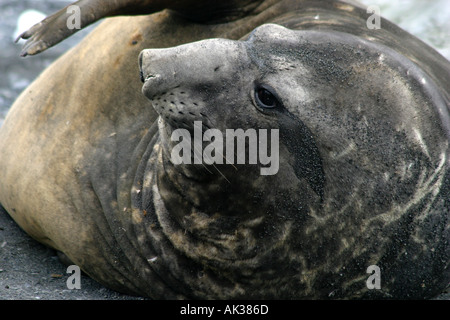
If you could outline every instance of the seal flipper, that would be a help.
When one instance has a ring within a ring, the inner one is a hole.
[[[246,15],[257,7],[263,0],[235,0],[226,2],[206,0],[201,1],[197,0],[122,0],[111,1],[89,0],[80,0],[71,4],[80,8],[80,28],[68,28],[67,22],[71,14],[67,12],[68,6],[49,16],[18,36],[16,42],[20,39],[27,40],[20,54],[23,57],[40,53],[64,40],[83,28],[103,18],[107,17],[123,15],[141,15],[154,13],[166,9],[170,9],[175,11],[185,17],[198,22],[213,22],[233,20]]]
[[[103,3],[97,0],[79,0],[72,4],[80,8],[80,28],[68,28],[67,23],[70,16],[67,11],[68,6],[49,16],[42,21],[36,24],[28,30],[17,37],[16,42],[21,38],[27,40],[21,52],[21,56],[34,55],[44,51],[60,42],[85,27],[99,20],[104,17],[116,14],[120,14],[120,9],[128,5],[137,1],[129,0],[114,1]]]

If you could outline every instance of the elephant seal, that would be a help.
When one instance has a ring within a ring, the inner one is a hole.
[[[19,225],[35,239],[60,251],[93,278],[116,291],[157,298],[266,298],[280,299],[321,298],[432,298],[449,284],[450,231],[449,90],[450,63],[425,44],[384,19],[378,32],[366,28],[367,11],[357,5],[340,1],[248,1],[252,10],[243,12],[236,3],[214,15],[214,24],[207,25],[208,8],[196,16],[168,10],[148,16],[109,18],[76,47],[50,66],[16,101],[0,131],[0,202]],[[278,130],[278,172],[261,176],[261,164],[175,163],[171,155],[175,147],[173,132],[182,128],[191,134],[201,121],[203,133],[212,128],[222,133],[228,129],[257,129]],[[368,281],[373,266],[380,271],[381,287],[373,289]],[[52,26],[30,32],[45,38],[52,34]],[[227,12],[242,13],[227,17]],[[97,1],[79,1],[88,5]],[[145,82],[141,90],[140,76]]]

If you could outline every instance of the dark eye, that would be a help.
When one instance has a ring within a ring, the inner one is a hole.
[[[263,109],[272,109],[280,106],[281,105],[278,99],[274,93],[272,93],[272,89],[265,86],[258,86],[255,90],[255,101],[258,106],[259,107]]]

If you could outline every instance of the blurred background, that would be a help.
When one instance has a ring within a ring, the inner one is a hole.
[[[14,39],[22,32],[49,15],[73,2],[68,0],[0,0],[0,127],[9,108],[20,93],[47,66],[60,55],[80,41],[95,25],[83,30],[43,53],[33,57],[20,58],[19,54],[24,41],[22,40],[18,43],[14,43]],[[450,0],[359,0],[366,5],[378,5],[381,11],[381,15],[407,30],[435,48],[450,61]]]

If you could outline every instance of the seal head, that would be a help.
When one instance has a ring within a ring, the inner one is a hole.
[[[161,165],[158,171],[158,186],[164,208],[160,213],[169,227],[165,233],[176,248],[201,265],[209,276],[208,285],[224,299],[232,291],[234,297],[255,297],[276,298],[346,296],[349,292],[372,295],[360,281],[367,278],[366,268],[373,264],[382,268],[386,285],[381,296],[388,297],[407,274],[414,283],[433,281],[427,272],[416,272],[419,265],[433,262],[440,270],[444,270],[449,259],[436,261],[428,251],[419,248],[418,243],[436,241],[442,255],[448,258],[448,231],[437,232],[434,239],[427,233],[438,221],[448,219],[448,161],[447,114],[439,113],[445,108],[445,101],[425,73],[409,60],[392,50],[354,36],[337,32],[295,31],[271,24],[258,28],[244,41],[212,39],[168,49],[144,50],[139,59],[145,82],[143,90],[160,116],[159,122]],[[183,128],[192,134],[196,121],[201,121],[205,130],[214,129],[225,134],[230,128],[279,130],[279,169],[275,175],[261,176],[258,165],[233,166],[227,163],[216,165],[174,164],[170,157],[175,145],[171,138],[174,131]],[[438,128],[432,132],[426,129],[437,124]],[[230,286],[219,288],[225,280]],[[396,79],[386,84],[385,78]],[[405,257],[406,251],[415,258]]]

